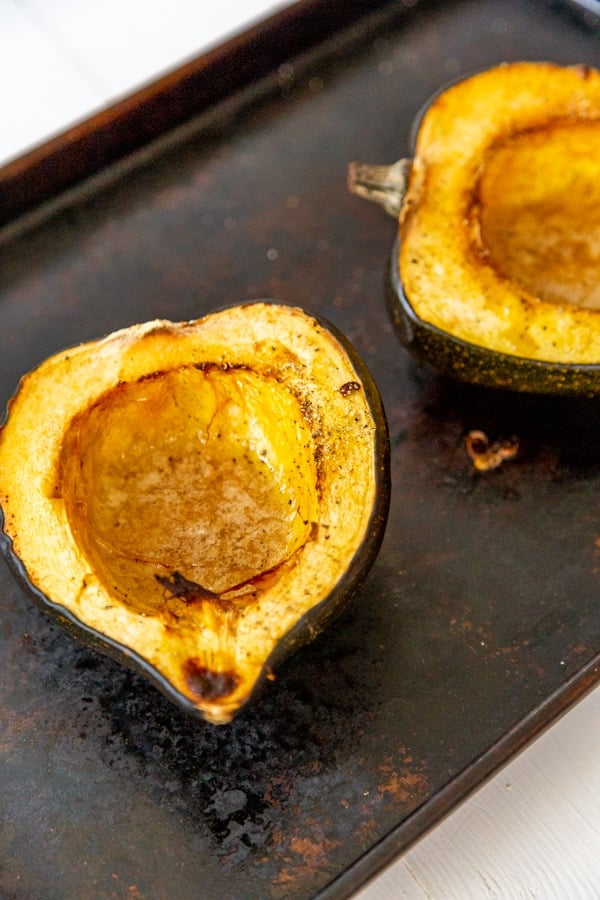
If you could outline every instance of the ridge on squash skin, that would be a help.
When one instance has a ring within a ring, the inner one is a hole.
[[[189,323],[147,322],[57,354],[22,379],[0,434],[0,498],[7,555],[14,570],[44,608],[82,638],[141,671],[182,708],[215,724],[227,723],[254,694],[277,662],[323,629],[355,591],[376,557],[385,526],[389,501],[389,444],[384,411],[374,382],[355,351],[333,327],[298,309],[266,301],[228,308]]]

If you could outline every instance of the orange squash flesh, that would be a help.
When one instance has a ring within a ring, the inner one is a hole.
[[[597,365],[600,357],[600,72],[579,67],[563,67],[548,63],[515,63],[482,72],[447,89],[432,102],[420,123],[406,196],[400,214],[399,270],[405,296],[419,319],[461,340],[497,352],[541,361]]]

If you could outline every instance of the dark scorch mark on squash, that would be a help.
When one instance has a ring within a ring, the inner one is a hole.
[[[190,659],[185,663],[184,672],[189,689],[195,694],[205,700],[215,700],[231,694],[239,682],[239,677],[235,672],[227,671],[214,671]]]
[[[215,600],[220,599],[220,595],[211,591],[197,583],[187,579],[179,571],[174,571],[168,576],[164,576],[154,575],[155,579],[174,597],[189,601],[205,599]]]

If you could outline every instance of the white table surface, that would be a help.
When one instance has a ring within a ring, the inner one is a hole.
[[[356,895],[362,900],[475,900],[492,897],[504,900],[594,900],[600,897],[600,690],[595,689],[427,835]],[[255,0],[219,0],[218,4],[185,0],[0,0],[0,105],[3,117],[0,132],[0,165],[203,50],[251,22],[287,4]]]

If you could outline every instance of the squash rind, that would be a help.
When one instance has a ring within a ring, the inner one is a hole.
[[[453,379],[486,387],[510,390],[521,393],[534,393],[561,396],[596,396],[600,391],[600,365],[560,364],[506,354],[464,340],[424,321],[417,315],[404,291],[398,268],[398,250],[396,244],[391,253],[386,280],[386,289],[388,304],[395,331],[401,342],[418,362],[428,368]]]

